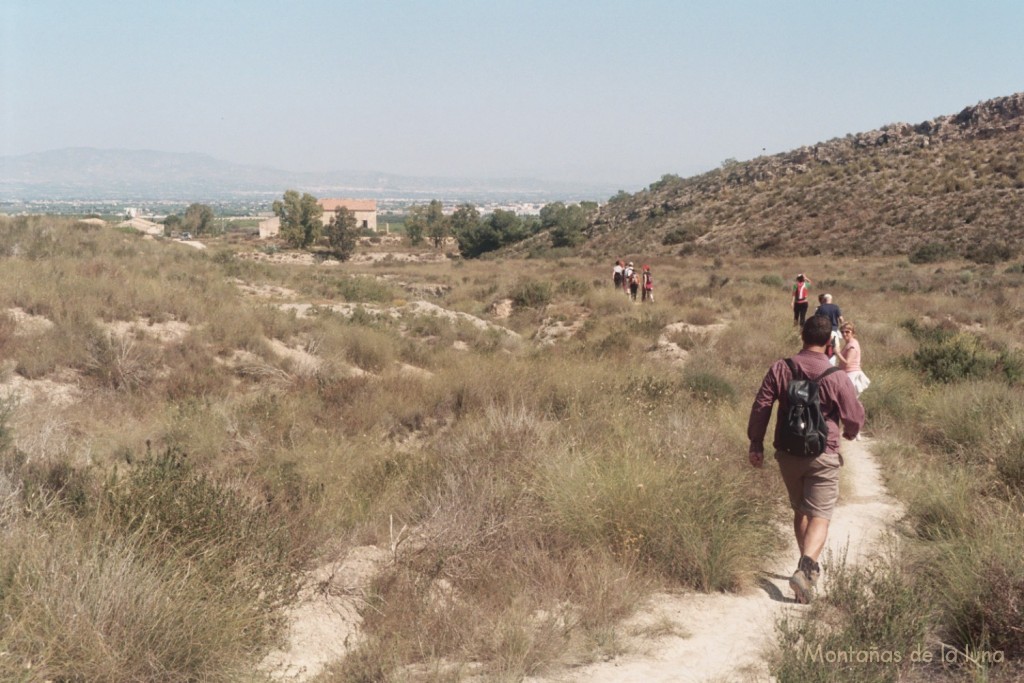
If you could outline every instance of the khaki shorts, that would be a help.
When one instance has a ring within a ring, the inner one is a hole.
[[[839,473],[843,458],[837,453],[826,453],[814,458],[791,455],[784,451],[776,451],[775,455],[794,511],[806,514],[811,517],[830,519],[838,500],[839,490]]]

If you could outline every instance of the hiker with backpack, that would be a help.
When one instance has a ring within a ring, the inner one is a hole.
[[[826,543],[830,520],[839,495],[839,470],[843,462],[839,449],[840,436],[848,440],[855,440],[864,422],[865,414],[849,375],[831,365],[824,352],[831,335],[831,324],[826,316],[813,316],[807,320],[801,331],[804,348],[795,356],[777,361],[769,368],[756,395],[748,421],[749,461],[753,467],[762,467],[764,459],[763,441],[769,424],[774,403],[780,402],[774,437],[775,456],[794,512],[794,530],[800,553],[797,569],[789,581],[799,603],[806,604],[812,600],[820,573],[818,559]]]
[[[623,280],[622,282],[624,294],[630,295],[630,284],[634,274],[635,274],[634,266],[633,262],[629,262],[623,272]]]
[[[640,277],[634,269],[629,277],[629,294],[632,301],[636,303],[637,299],[637,295],[640,285]]]
[[[619,258],[616,262],[613,268],[613,286],[617,289],[622,287],[623,281],[624,266],[623,261]]]
[[[822,293],[819,297],[819,305],[815,311],[814,316],[824,316],[829,319],[831,326],[831,352],[829,356],[832,365],[836,365],[836,360],[834,356],[834,350],[838,347],[841,340],[840,327],[844,322],[844,318],[838,305],[832,303],[832,295],[828,293]]]
[[[641,285],[642,291],[641,298],[642,302],[651,301],[653,304],[653,279],[649,265],[644,265],[642,268],[642,280]]]

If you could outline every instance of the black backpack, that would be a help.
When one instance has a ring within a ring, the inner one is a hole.
[[[833,366],[814,379],[807,378],[789,357],[785,361],[791,372],[792,376],[787,389],[787,411],[779,416],[782,427],[778,432],[775,447],[795,455],[807,457],[816,457],[825,452],[828,434],[828,426],[821,410],[819,394],[819,383],[825,377],[841,369]]]

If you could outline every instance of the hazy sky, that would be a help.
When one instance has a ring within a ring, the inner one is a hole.
[[[718,166],[725,158],[749,159],[900,121],[915,123],[1024,88],[1024,0],[589,0],[175,0],[0,0],[0,156],[79,146],[207,153],[223,160],[298,171],[365,170],[421,175],[500,177],[514,175],[617,183],[634,190],[669,173],[686,176]]]

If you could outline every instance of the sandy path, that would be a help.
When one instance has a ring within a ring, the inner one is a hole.
[[[289,624],[286,640],[282,647],[269,652],[258,667],[260,672],[269,676],[272,680],[299,683],[312,679],[331,663],[341,659],[363,641],[362,620],[359,611],[371,580],[388,556],[386,551],[373,545],[351,548],[343,561],[324,565],[312,572],[298,600],[284,615]]]
[[[744,594],[655,594],[644,609],[627,624],[627,631],[642,633],[644,628],[655,626],[668,635],[653,640],[639,636],[628,637],[627,646],[632,653],[606,662],[589,665],[548,677],[527,679],[533,683],[566,683],[657,682],[672,683],[742,681],[771,681],[764,653],[775,643],[774,623],[785,610],[806,610],[794,602],[788,579],[795,568],[798,553],[794,542],[788,552],[773,559],[761,574],[755,587]],[[828,558],[828,548],[839,556],[847,547],[848,561],[856,562],[870,553],[901,513],[898,503],[886,493],[877,464],[868,449],[871,441],[843,442],[845,489],[834,517],[824,558]],[[828,591],[826,566],[820,590]],[[767,458],[766,467],[775,467],[773,459]]]

